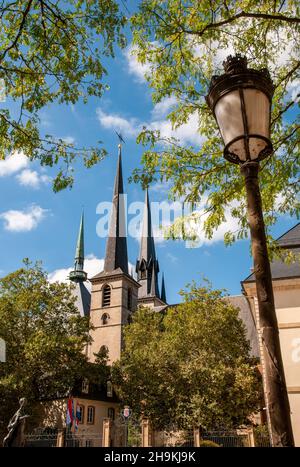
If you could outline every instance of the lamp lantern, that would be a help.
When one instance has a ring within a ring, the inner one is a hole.
[[[247,68],[247,58],[238,54],[234,57],[230,56],[223,62],[225,73],[220,76],[213,76],[206,100],[216,119],[225,145],[224,152],[224,157],[231,162],[239,164],[252,161],[260,161],[273,152],[272,144],[270,140],[270,124],[271,106],[274,87],[267,69],[258,70]]]

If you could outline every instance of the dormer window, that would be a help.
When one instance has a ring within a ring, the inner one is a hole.
[[[82,393],[88,394],[89,392],[89,383],[88,379],[84,378],[82,382]]]
[[[106,307],[110,306],[111,302],[111,288],[109,285],[105,285],[103,288],[102,295],[102,307]]]
[[[111,381],[107,381],[107,397],[113,397],[113,387]]]

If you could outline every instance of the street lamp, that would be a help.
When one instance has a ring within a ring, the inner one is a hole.
[[[272,446],[293,446],[294,442],[290,416],[290,410],[280,346],[278,326],[274,302],[270,264],[268,256],[265,230],[258,179],[259,161],[272,154],[273,150],[270,138],[270,125],[271,105],[274,87],[267,69],[257,70],[247,68],[247,58],[237,54],[235,57],[229,56],[223,64],[225,72],[222,76],[213,76],[206,100],[215,117],[225,144],[224,157],[231,162],[240,165],[241,172],[245,179],[247,198],[247,207],[248,219],[251,235],[253,260],[259,310],[259,323],[262,339],[264,367],[264,380],[267,410]]]

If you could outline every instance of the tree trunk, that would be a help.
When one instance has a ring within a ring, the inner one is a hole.
[[[259,310],[259,327],[261,331],[263,350],[263,360],[265,395],[265,399],[269,423],[272,446],[277,447],[294,446],[294,442],[290,416],[290,409],[286,385],[283,365],[280,346],[278,326],[274,302],[270,264],[268,256],[265,229],[263,217],[261,199],[258,178],[258,172],[259,166],[258,162],[247,162],[241,166],[241,172],[245,179],[247,198],[247,203],[248,219],[251,235],[253,260]]]

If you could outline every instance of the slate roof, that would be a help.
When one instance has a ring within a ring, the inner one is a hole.
[[[90,312],[91,295],[89,291],[83,282],[77,282],[75,285],[74,293],[76,297],[76,305],[79,311],[81,316],[89,316]]]
[[[243,322],[245,326],[246,330],[246,338],[250,341],[251,351],[251,355],[255,357],[260,357],[259,349],[259,345],[257,332],[255,324],[249,303],[246,297],[242,295],[237,295],[235,296],[230,296],[226,297],[228,300],[234,307],[239,308],[239,317]]]
[[[141,286],[138,293],[139,299],[144,297],[151,296],[160,298],[158,282],[159,264],[156,256],[155,245],[153,234],[151,215],[151,208],[149,198],[148,190],[146,187],[145,193],[145,197],[142,229],[139,258],[136,263],[136,271],[138,275],[138,281],[140,282]],[[141,275],[143,270],[145,276]]]
[[[292,228],[280,237],[277,239],[277,243],[283,248],[300,248],[300,223],[298,223]]]
[[[288,264],[281,260],[277,259],[271,262],[271,273],[273,279],[286,279],[296,277],[300,277],[300,262],[299,257],[294,263]],[[296,255],[300,255],[300,222],[276,240],[278,244],[281,248],[290,250]],[[242,282],[255,282],[255,274],[253,273]]]
[[[112,211],[110,221],[109,235],[107,240],[104,267],[104,272],[112,272],[120,267],[123,272],[128,274],[127,237],[126,239],[125,216],[123,181],[122,170],[121,149],[121,145],[119,145],[119,151],[117,169],[115,180],[112,204]]]
[[[89,387],[88,394],[82,392],[82,379],[78,379],[75,384],[72,390],[72,396],[77,397],[84,399],[99,401],[114,403],[120,402],[114,390],[112,397],[107,397],[107,391],[106,384],[97,384],[89,382]]]

